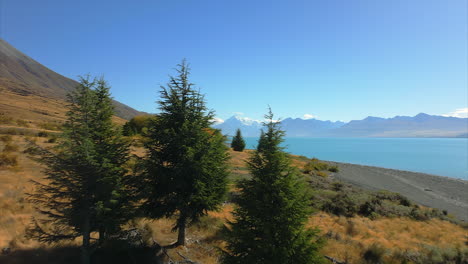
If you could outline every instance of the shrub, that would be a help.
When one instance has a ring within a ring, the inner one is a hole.
[[[383,257],[385,253],[385,248],[377,244],[372,244],[363,254],[363,259],[364,259],[366,263],[378,264],[383,263]]]
[[[3,143],[8,143],[12,141],[12,139],[11,135],[2,135],[4,136],[0,136],[0,141],[5,142]]]
[[[318,159],[314,158],[313,158],[304,166],[303,171],[304,173],[309,174],[313,173],[315,171],[327,171],[329,168],[328,164],[319,161]]]
[[[44,131],[41,131],[37,133],[37,136],[40,137],[48,137],[49,135],[50,134]]]
[[[351,217],[355,215],[358,211],[358,209],[357,211],[358,206],[354,200],[345,193],[339,193],[334,197],[330,200],[325,202],[322,207],[322,210],[326,212],[332,213],[336,215],[341,216]]]
[[[16,155],[12,155],[8,153],[0,153],[0,167],[13,167],[17,166],[18,162],[17,160],[17,156]]]
[[[336,173],[340,171],[339,170],[338,166],[334,165],[336,166],[330,166],[328,169],[328,171]]]
[[[359,212],[358,212],[360,215],[368,217],[372,215],[373,219],[376,216],[378,209],[379,206],[381,206],[381,200],[375,199],[374,199],[370,201],[367,201],[359,207]]]
[[[317,176],[319,176],[325,178],[329,176],[326,172],[321,171],[317,171],[317,172],[312,173]]]
[[[29,123],[26,121],[21,119],[17,119],[19,120],[16,120],[17,125],[20,126],[25,127],[29,127]]]
[[[9,124],[13,123],[13,118],[7,116],[6,117],[4,113],[0,113],[0,124]]]
[[[18,151],[18,147],[19,149],[18,145],[7,143],[9,144],[6,144],[3,150],[3,152],[14,152]]]
[[[56,136],[52,136],[45,142],[50,143],[56,143],[57,139],[57,137]]]
[[[61,130],[63,125],[57,122],[45,122],[43,123],[38,124],[38,127],[47,130]]]

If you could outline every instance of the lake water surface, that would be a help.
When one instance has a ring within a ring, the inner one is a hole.
[[[286,138],[284,144],[287,152],[298,155],[303,155],[309,157],[314,157],[325,160],[350,163],[426,173],[468,180],[468,138]],[[245,138],[246,144],[246,148],[252,149],[256,148],[258,138]]]

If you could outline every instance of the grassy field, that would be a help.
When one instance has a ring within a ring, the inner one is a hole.
[[[439,213],[428,215],[431,209],[404,202],[405,206],[401,205],[404,199],[386,194],[385,207],[381,205],[372,217],[365,216],[358,210],[348,215],[331,210],[324,210],[328,202],[345,192],[357,208],[361,208],[365,202],[379,194],[363,191],[335,181],[329,168],[312,169],[318,164],[310,164],[311,160],[304,157],[293,156],[293,164],[301,171],[314,189],[314,206],[317,210],[310,218],[308,226],[319,228],[322,236],[328,239],[321,253],[349,263],[361,263],[366,256],[378,255],[389,263],[401,263],[403,259],[413,259],[419,263],[429,256],[433,260],[453,259],[463,251],[467,251],[468,236],[467,229],[449,217]],[[33,191],[30,180],[41,180],[43,167],[27,155],[28,141],[33,141],[43,147],[52,147],[51,135],[43,137],[33,136],[0,134],[0,152],[5,156],[14,157],[16,164],[0,165],[0,249],[8,247],[13,252],[0,257],[0,263],[73,263],[77,259],[70,257],[77,253],[78,241],[56,245],[42,245],[25,237],[25,229],[37,213],[25,199],[25,193]],[[187,258],[200,263],[218,263],[219,249],[224,246],[219,233],[232,217],[233,204],[228,202],[222,206],[221,211],[211,213],[189,229],[187,246],[168,250],[167,257],[177,261]],[[127,226],[147,230],[148,239],[152,238],[161,245],[168,245],[175,241],[177,234],[171,231],[174,219],[162,219],[155,221],[144,219],[136,219]],[[231,152],[231,182],[250,176],[245,163],[251,150],[241,152]],[[417,210],[429,217],[418,220],[407,212]],[[145,151],[140,147],[133,147],[133,152],[141,157]],[[232,193],[236,191],[232,183]],[[389,211],[381,211],[389,206]]]

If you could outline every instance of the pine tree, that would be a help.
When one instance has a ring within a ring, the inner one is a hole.
[[[114,232],[131,217],[131,207],[123,182],[126,171],[122,166],[128,159],[128,147],[111,121],[113,109],[108,87],[103,79],[90,81],[88,77],[81,79],[77,88],[69,94],[69,109],[64,129],[57,147],[53,150],[40,149],[42,156],[39,160],[46,166],[45,173],[45,183],[35,182],[36,191],[29,195],[29,200],[35,204],[38,211],[46,217],[34,220],[32,225],[28,232],[29,236],[43,242],[52,243],[64,240],[72,240],[78,237],[82,237],[82,263],[89,263],[92,249],[90,233],[99,230],[101,242],[107,234]]]
[[[290,160],[280,144],[283,140],[284,132],[280,130],[279,123],[273,121],[273,116],[271,112],[266,117],[268,121],[265,125],[267,129],[262,135],[259,141],[259,147],[251,156],[248,163],[252,178],[240,181],[238,186],[242,192],[236,201],[237,206],[234,212],[235,220],[231,223],[226,235],[227,249],[223,257],[223,262],[229,264],[271,263],[290,264],[322,263],[322,258],[318,254],[321,243],[317,238],[317,230],[304,227],[310,213],[310,199],[303,180],[297,170],[291,166]]]
[[[152,121],[149,131],[149,141],[146,145],[148,152],[147,172],[142,189],[142,195],[145,201],[142,207],[147,217],[154,218],[166,217],[177,215],[177,220],[173,230],[178,230],[178,239],[176,245],[185,245],[185,227],[195,222],[210,210],[216,210],[223,201],[227,188],[227,148],[224,144],[225,139],[219,131],[210,128],[213,117],[213,112],[207,110],[203,96],[193,88],[193,84],[188,81],[189,69],[185,60],[177,67],[178,77],[171,77],[167,87],[162,87],[158,118]]]
[[[236,134],[233,138],[231,144],[231,149],[232,147],[234,151],[237,151],[242,152],[245,148],[246,144],[241,134],[241,133],[240,129],[237,129]]]
[[[114,114],[114,109],[110,92],[110,88],[102,77],[97,83],[95,91],[96,98],[95,111],[95,117],[93,129],[93,140],[96,147],[96,154],[95,161],[99,166],[97,171],[96,200],[95,204],[96,210],[96,222],[98,226],[99,236],[102,243],[109,234],[113,234],[119,231],[122,224],[123,224],[133,217],[133,208],[132,199],[134,198],[129,195],[129,187],[126,183],[127,170],[124,168],[129,159],[129,144],[122,136],[118,128],[112,122],[112,117]]]

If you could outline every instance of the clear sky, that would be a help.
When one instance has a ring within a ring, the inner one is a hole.
[[[279,117],[315,116],[323,120],[344,120],[361,119],[367,116],[392,117],[396,115],[414,115],[421,112],[432,114],[447,114],[468,107],[467,0],[264,0],[188,0],[114,1],[16,0],[0,0],[0,36],[18,49],[55,71],[73,79],[82,74],[104,75],[111,85],[114,98],[141,111],[155,112],[159,85],[166,83],[176,64],[186,57],[192,67],[192,79],[206,96],[209,107],[215,110],[219,118],[225,119],[237,112],[242,112],[248,117],[260,120],[269,104]]]

